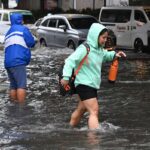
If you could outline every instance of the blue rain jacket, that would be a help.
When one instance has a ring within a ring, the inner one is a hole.
[[[31,52],[29,48],[30,48],[34,47],[35,43],[34,38],[28,28],[22,25],[23,17],[21,14],[17,13],[13,13],[10,17],[11,21],[11,26],[7,33],[6,32],[5,39],[5,45],[4,43],[5,51],[5,58],[4,62],[5,68],[8,68],[23,65],[28,65],[30,61],[31,57]]]

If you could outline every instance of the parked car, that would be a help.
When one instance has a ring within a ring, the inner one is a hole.
[[[5,24],[1,24],[0,22],[0,48],[2,48],[4,43],[5,36],[10,27],[10,25]],[[34,36],[33,36],[36,43],[38,42],[37,38]]]
[[[41,23],[43,19],[44,18],[39,18],[30,28],[31,31],[33,35],[37,36],[37,30]]]
[[[5,43],[4,42],[5,35],[9,29],[10,27],[10,25],[2,24],[0,24],[0,43],[1,45]]]
[[[99,17],[99,21],[108,28],[112,30],[116,36],[117,46],[119,48],[130,49],[134,49],[135,52],[139,52],[141,51],[146,52],[144,51],[149,51],[150,47],[150,7],[147,7],[127,6],[125,7],[102,7],[100,11]]]
[[[61,47],[68,47],[72,49],[74,49],[80,44],[84,41],[86,40],[87,34],[90,27],[92,23],[99,23],[99,21],[97,19],[90,15],[76,14],[59,14],[55,15],[49,15],[44,17],[40,25],[37,30],[38,40],[39,38],[40,45],[44,46]]]
[[[23,16],[23,24],[26,25],[31,31],[31,28],[35,21],[35,19],[31,11],[27,10],[11,9],[0,9],[0,44],[3,44],[5,35],[9,28],[11,23],[10,19],[10,15],[13,13],[21,13]],[[37,38],[34,36],[36,42],[37,42]]]
[[[11,25],[9,24],[11,24],[10,19],[10,15],[13,13],[18,12],[16,13],[21,13],[23,15],[23,19],[24,23],[25,24],[29,26],[32,24],[34,24],[35,20],[35,19],[31,11],[27,10],[23,10],[11,9],[0,9],[0,23],[5,24]]]

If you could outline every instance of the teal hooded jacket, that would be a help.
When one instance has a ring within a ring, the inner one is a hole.
[[[102,63],[108,61],[112,61],[115,55],[115,51],[107,51],[107,50],[102,47],[104,46],[99,45],[98,42],[99,35],[101,32],[101,31],[106,27],[98,23],[93,23],[89,30],[87,37],[87,41],[86,41],[90,47],[90,51],[87,58],[87,61],[85,61],[76,77],[75,82],[75,86],[79,85],[80,84],[85,85],[98,89],[100,88],[101,80],[101,71]],[[86,47],[82,44],[65,60],[65,63],[63,71],[63,79],[65,80],[69,80],[69,77],[71,77],[72,71],[72,69],[77,69],[78,66],[81,61],[87,53]]]

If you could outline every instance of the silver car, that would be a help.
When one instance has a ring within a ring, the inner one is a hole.
[[[40,44],[40,45],[44,46],[59,47],[68,47],[72,49],[74,49],[80,44],[84,41],[86,40],[87,34],[90,27],[92,23],[97,23],[98,21],[97,19],[92,16],[88,15],[78,14],[58,14],[56,15],[49,15],[45,17],[44,18],[41,23],[37,30],[38,40],[39,38]]]

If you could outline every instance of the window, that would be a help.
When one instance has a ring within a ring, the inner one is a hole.
[[[136,10],[135,11],[134,18],[135,20],[140,22],[145,23],[147,22],[145,17],[142,11]]]
[[[47,27],[48,23],[50,20],[51,19],[48,19],[44,21],[41,25]]]
[[[9,21],[8,16],[7,12],[6,14],[5,12],[3,16],[3,21]]]
[[[58,22],[58,27],[62,25],[66,25],[64,26],[68,27],[66,23],[63,19],[59,19]]]
[[[68,19],[70,24],[72,28],[77,29],[89,29],[92,24],[94,23],[98,23],[98,22],[95,18],[91,17],[84,17],[86,18],[80,17],[82,18],[72,18]]]
[[[35,21],[34,17],[31,15],[23,15],[23,20],[25,24],[33,24]]]
[[[18,11],[16,12],[22,14],[23,16],[24,25],[25,24],[34,24],[35,20],[35,19],[31,12],[22,11]],[[16,13],[15,10],[13,13],[13,10],[10,14]]]
[[[37,27],[41,24],[42,20],[43,19],[39,19],[35,24],[36,27],[37,25]]]
[[[55,19],[50,19],[50,21],[48,25],[48,27],[56,27],[57,20]]]
[[[149,20],[150,20],[150,9],[144,9],[147,15]]]
[[[125,23],[129,21],[130,21],[131,11],[132,10],[119,10],[121,9],[117,10],[113,10],[109,9],[110,10],[103,10],[101,15],[101,19],[99,19],[103,22],[118,23]]]

